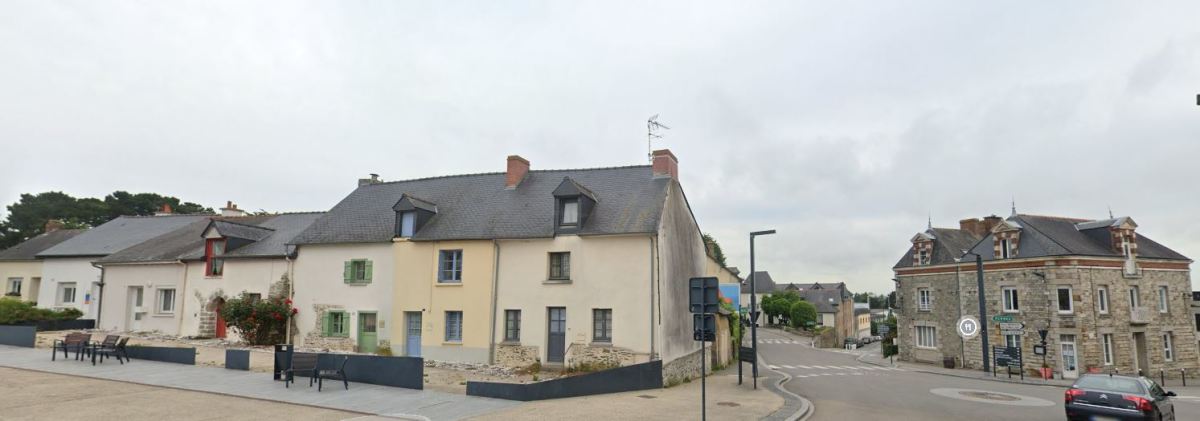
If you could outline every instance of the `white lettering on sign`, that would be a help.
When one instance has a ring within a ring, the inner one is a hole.
[[[981,328],[979,321],[971,316],[964,316],[957,322],[957,330],[960,336],[966,339],[972,338],[978,334]]]

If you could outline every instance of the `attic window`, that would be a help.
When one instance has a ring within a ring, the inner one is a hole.
[[[562,202],[562,208],[560,225],[565,226],[576,226],[579,222],[579,203],[578,199],[564,199]]]
[[[1000,258],[1007,259],[1011,257],[1010,239],[1000,239]]]
[[[929,265],[931,262],[930,254],[928,250],[929,249],[921,248],[918,253],[918,261],[920,265]]]
[[[412,237],[414,233],[416,215],[414,211],[401,212],[401,222],[400,237]]]
[[[220,238],[208,239],[205,252],[206,268],[205,275],[211,277],[220,277],[223,273],[223,256],[226,246],[225,240]]]

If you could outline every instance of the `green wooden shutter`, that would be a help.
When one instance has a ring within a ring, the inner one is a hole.
[[[330,312],[327,312],[322,315],[322,336],[331,336],[331,319]]]
[[[373,266],[373,262],[371,260],[367,260],[365,263],[365,281],[370,282],[372,279]]]
[[[344,283],[348,283],[352,282],[353,278],[352,267],[352,261],[344,261]]]

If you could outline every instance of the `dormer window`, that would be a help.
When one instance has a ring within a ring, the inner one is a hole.
[[[1009,239],[1000,239],[1000,258],[1007,259],[1011,257],[1011,244]]]
[[[211,277],[220,277],[223,273],[223,256],[225,252],[226,243],[223,238],[211,238],[206,241],[206,249],[205,253],[206,267],[205,275]]]
[[[562,202],[561,218],[560,225],[565,226],[577,226],[579,222],[579,203],[578,199],[564,199]]]
[[[918,261],[920,265],[929,265],[931,262],[931,258],[928,249],[923,248],[918,251]]]
[[[438,212],[437,206],[432,202],[415,197],[405,192],[392,208],[396,215],[395,225],[395,236],[402,238],[410,238],[417,234]]]

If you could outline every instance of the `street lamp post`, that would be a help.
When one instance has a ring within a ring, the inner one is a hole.
[[[989,343],[988,326],[985,295],[982,256],[964,249],[962,256],[970,255],[974,255],[976,263],[978,298],[982,344],[982,349],[983,371],[989,372],[991,368],[991,362],[989,358]]]
[[[755,278],[756,274],[755,263],[755,236],[775,234],[777,231],[773,230],[758,231],[750,233],[750,265],[751,303],[750,318],[751,316],[752,346],[755,357],[755,361],[752,368],[753,388],[757,389],[758,366],[757,349],[757,325],[758,315],[757,310],[756,287],[757,281]]]

